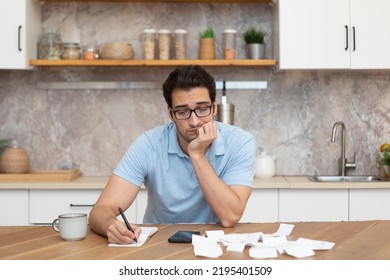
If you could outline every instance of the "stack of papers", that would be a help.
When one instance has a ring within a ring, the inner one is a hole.
[[[108,247],[141,247],[152,235],[158,231],[158,228],[156,227],[139,227],[143,230],[142,231],[138,239],[137,238],[137,242],[129,244],[121,244],[109,243]]]
[[[223,230],[210,231],[206,231],[207,237],[193,235],[192,242],[195,255],[205,257],[216,258],[224,254],[221,245],[226,247],[226,251],[243,252],[245,247],[249,245],[249,256],[253,258],[274,258],[278,256],[278,254],[287,254],[298,258],[302,258],[312,256],[315,254],[314,250],[331,250],[336,243],[331,242],[301,238],[294,241],[289,241],[286,237],[290,235],[295,225],[281,224],[277,232],[270,234],[265,234],[261,232],[242,234],[225,234]]]

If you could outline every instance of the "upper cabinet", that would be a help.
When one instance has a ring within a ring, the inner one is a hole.
[[[382,0],[278,0],[274,7],[274,54],[280,69],[383,69],[390,68],[390,57],[388,53],[390,46],[390,36],[388,36],[388,29],[390,25],[390,18],[388,14],[390,7],[390,1]]]
[[[41,8],[39,3],[33,0],[15,0],[11,1],[0,1],[0,35],[2,39],[0,50],[0,69],[28,69],[32,67],[29,64],[29,60],[36,57],[37,53],[37,45],[38,37],[41,31]]]

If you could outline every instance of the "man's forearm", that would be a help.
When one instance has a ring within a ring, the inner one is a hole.
[[[194,170],[206,199],[224,227],[232,227],[239,221],[245,208],[247,196],[240,197],[231,187],[226,185],[217,175],[205,156],[203,155],[191,157]]]
[[[107,228],[117,219],[115,215],[112,211],[108,206],[105,206],[95,205],[91,211],[90,213],[89,220],[89,224],[91,229],[97,233],[103,235],[103,236],[107,236]]]

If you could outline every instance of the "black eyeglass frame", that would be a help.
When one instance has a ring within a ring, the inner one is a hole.
[[[207,106],[203,106],[198,108],[185,110],[180,110],[176,111],[171,108],[170,109],[177,120],[186,120],[190,118],[193,112],[198,118],[200,118],[205,117],[210,115],[213,110],[212,110],[214,107],[212,103],[211,105]],[[176,113],[179,111],[185,111],[189,112],[189,113],[188,117],[184,118],[178,118],[176,115]],[[208,114],[206,115],[199,116],[196,111],[200,109],[204,109],[205,108],[209,108],[210,110]]]

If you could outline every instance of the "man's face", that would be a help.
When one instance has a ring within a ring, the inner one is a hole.
[[[198,129],[208,122],[212,121],[213,117],[217,112],[216,101],[212,105],[207,88],[201,87],[197,87],[189,90],[177,89],[172,94],[172,108],[168,108],[170,118],[176,125],[180,144],[188,145],[193,140],[197,138],[198,134]],[[191,112],[190,110],[197,110]]]

